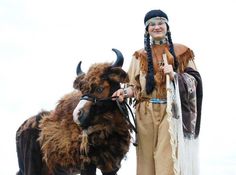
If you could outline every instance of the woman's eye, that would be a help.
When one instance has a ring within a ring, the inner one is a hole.
[[[149,25],[153,27],[154,25],[155,27],[155,23],[151,22]]]
[[[158,24],[159,26],[165,24],[163,23],[165,22],[162,21],[158,22]]]
[[[102,93],[104,89],[103,87],[97,87],[96,90],[97,93]]]

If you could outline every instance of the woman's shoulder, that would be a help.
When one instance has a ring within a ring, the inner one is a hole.
[[[185,57],[189,57],[193,59],[194,57],[194,52],[187,46],[183,44],[175,43],[174,46],[174,50],[177,58]]]
[[[176,57],[179,63],[179,71],[182,72],[184,71],[186,67],[187,67],[193,62],[194,58],[194,52],[188,47],[186,45],[175,43],[174,45],[174,49]]]
[[[136,50],[133,55],[133,62],[132,60],[133,65],[137,66],[137,63],[140,67],[140,68],[143,72],[147,72],[147,66],[148,68],[147,63],[148,65],[147,60],[147,54],[144,48],[141,49],[137,50]]]
[[[187,46],[183,44],[178,43],[174,43],[174,50],[177,58],[178,57],[187,57],[185,56],[193,58],[194,56],[194,52]],[[144,48],[142,48],[140,49],[135,51],[133,55],[134,56],[137,58],[144,57],[148,56],[147,55],[147,54]]]
[[[136,59],[146,57],[147,56],[146,52],[144,48],[142,48],[140,49],[135,51],[133,55]]]

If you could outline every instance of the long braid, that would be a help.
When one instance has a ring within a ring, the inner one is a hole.
[[[150,44],[150,36],[148,32],[146,32],[144,36],[144,41],[145,49],[147,53],[148,63],[148,69],[146,77],[146,93],[148,94],[152,93],[152,90],[153,92],[155,86],[154,75],[154,69],[153,65],[152,52]]]
[[[169,31],[169,27],[167,23],[167,26],[168,30],[167,34],[169,45],[169,49],[171,54],[173,55],[174,59],[174,68],[173,66],[174,71],[177,71],[178,67],[179,64],[175,54],[174,48],[171,36],[171,32]]]

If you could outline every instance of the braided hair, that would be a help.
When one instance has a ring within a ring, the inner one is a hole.
[[[171,33],[169,29],[169,25],[167,23],[167,37],[169,45],[169,50],[172,55],[174,58],[174,68],[173,66],[174,71],[177,71],[179,63],[178,63],[174,49],[174,47],[171,36]]]
[[[150,41],[150,34],[146,31],[148,31],[148,25],[146,25],[146,23],[149,19],[156,17],[162,17],[168,20],[168,17],[163,11],[159,10],[151,10],[145,15],[144,19],[144,23],[146,26],[145,31],[146,29],[144,36],[144,46],[145,50],[147,53],[148,65],[148,69],[146,77],[146,92],[147,94],[151,94],[155,87],[154,73],[154,69],[153,62],[151,46]],[[169,29],[169,26],[166,22],[167,28],[167,37],[169,45],[169,50],[172,55],[173,55],[174,59],[174,71],[176,71],[178,67],[178,61],[177,61],[171,36],[171,33]]]
[[[150,44],[150,36],[148,32],[145,32],[144,41],[145,49],[147,53],[148,63],[148,69],[146,77],[146,90],[147,94],[149,94],[153,91],[155,86],[154,75],[154,69],[153,65],[152,52]]]

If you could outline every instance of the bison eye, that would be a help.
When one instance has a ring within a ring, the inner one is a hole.
[[[95,91],[98,93],[102,93],[104,89],[103,87],[96,87]]]

